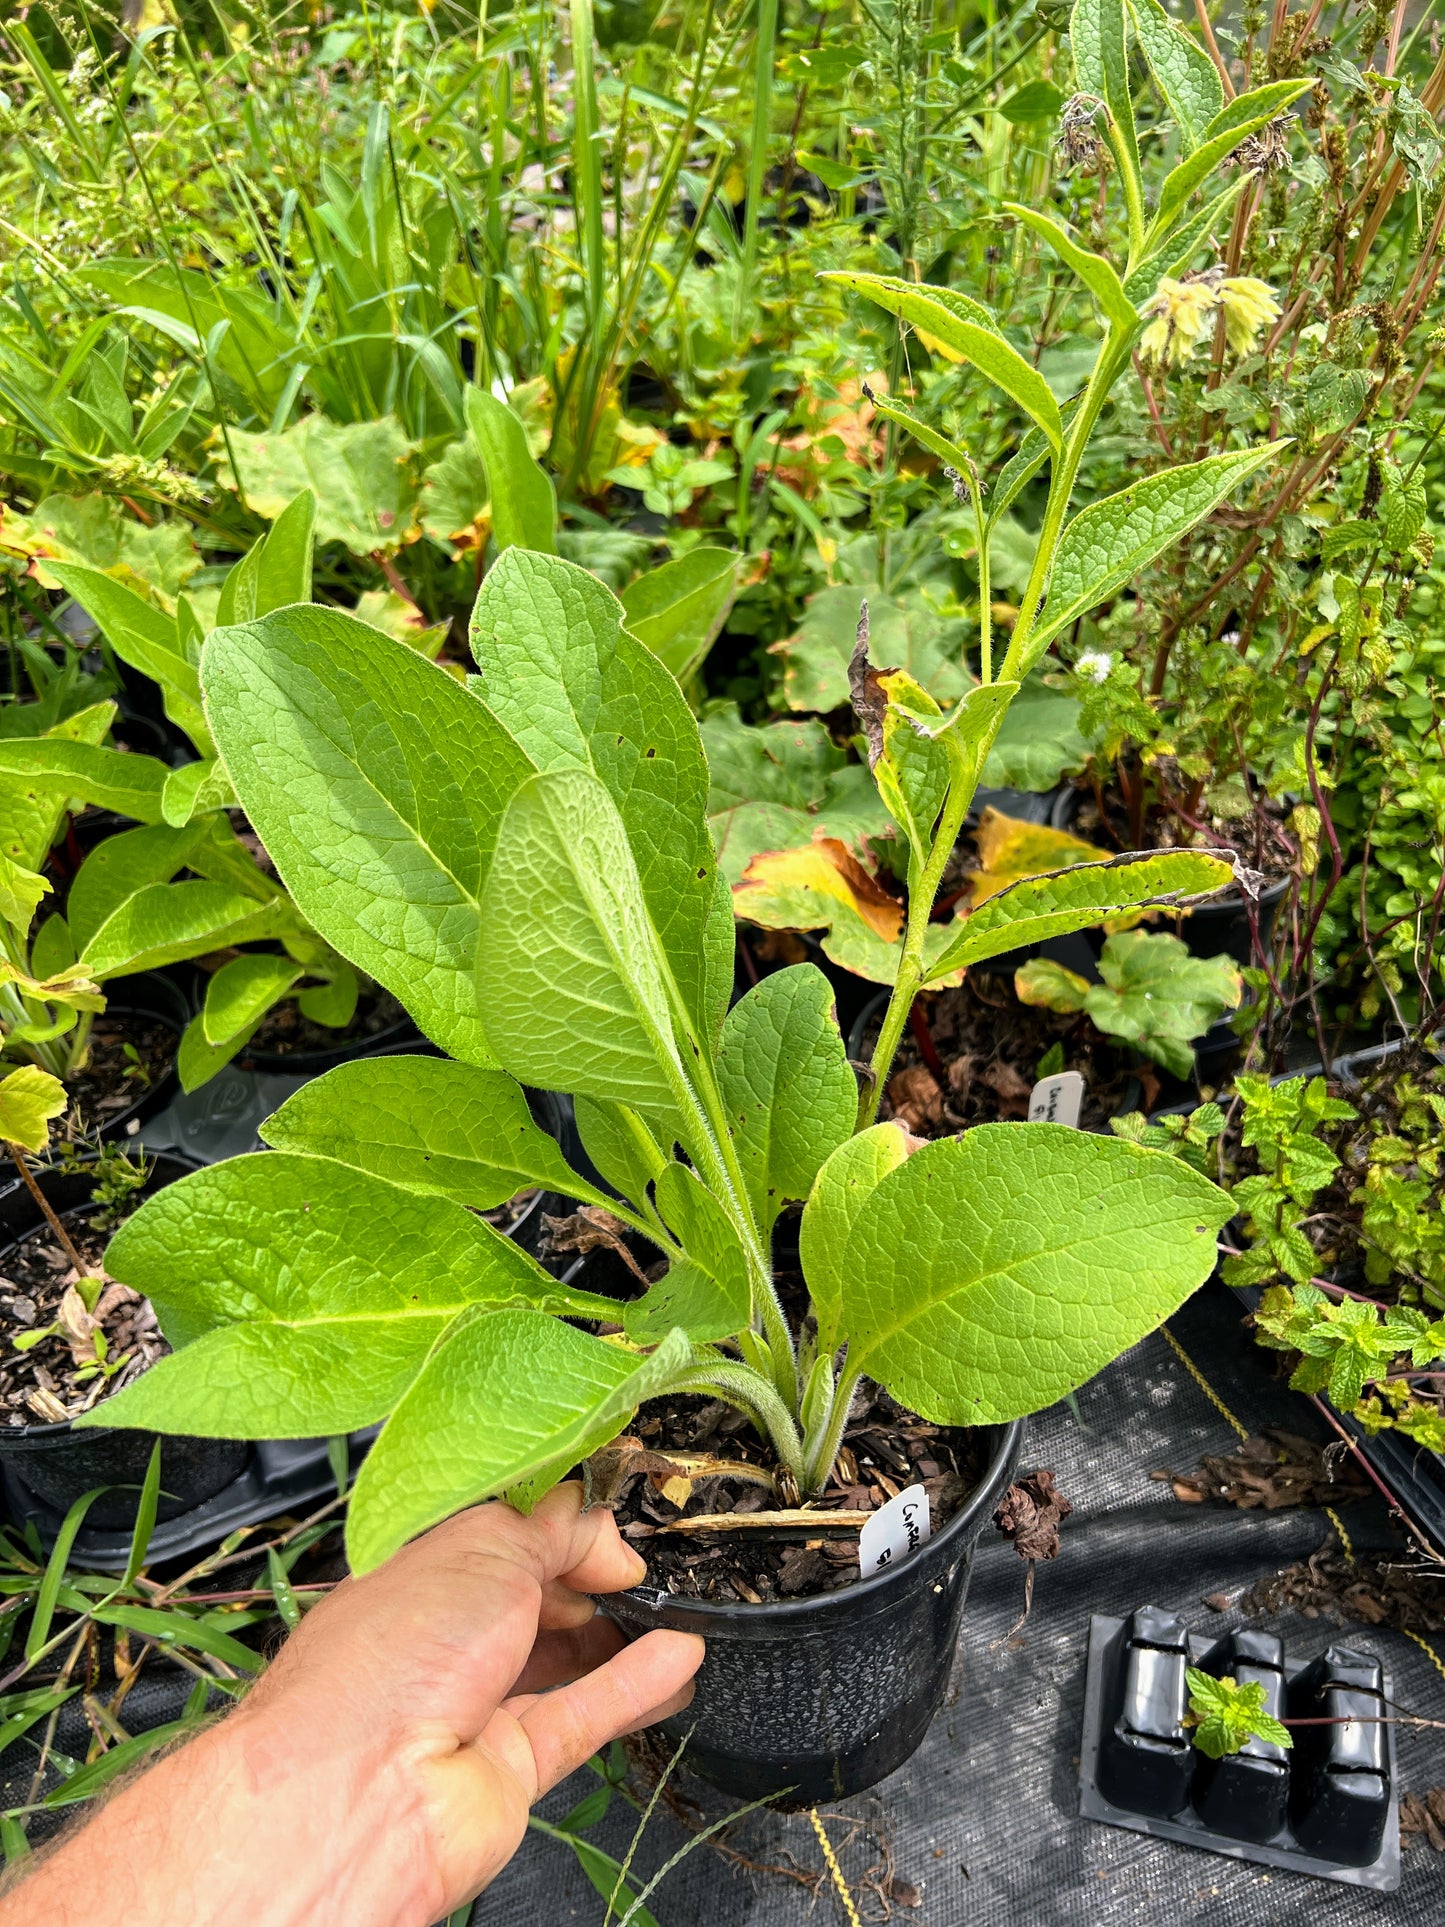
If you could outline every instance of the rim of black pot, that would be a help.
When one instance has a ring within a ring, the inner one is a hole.
[[[38,1421],[15,1426],[0,1423],[0,1447],[7,1441],[19,1439],[32,1440],[69,1433],[74,1423],[68,1418],[62,1421]],[[164,1151],[153,1154],[157,1163],[169,1162],[185,1167],[155,1188],[160,1189],[205,1167],[182,1152]],[[47,1177],[72,1177],[82,1173],[63,1171],[57,1165],[32,1167],[32,1175],[39,1184]],[[0,1247],[0,1255],[7,1253],[19,1242],[46,1222],[42,1216],[37,1223]],[[17,1190],[29,1191],[18,1174],[11,1183],[4,1186],[0,1196],[10,1196]],[[102,1409],[105,1402],[102,1398],[93,1409]],[[100,1160],[87,1158],[83,1163],[94,1164]],[[69,1205],[67,1211],[79,1208]]]
[[[895,1585],[920,1562],[914,1559],[828,1592],[795,1599],[751,1602],[706,1600],[658,1592],[658,1603],[667,1609],[719,1620],[766,1616],[790,1620],[806,1618],[824,1605],[835,1607],[865,1600]],[[919,1549],[919,1556],[943,1545],[978,1520],[980,1512],[994,1510],[1011,1480],[1026,1420],[1025,1416],[968,1429],[998,1431],[997,1447],[982,1479],[951,1519]],[[600,1596],[604,1610],[610,1598],[643,1600],[647,1588],[642,1583],[623,1594]],[[818,1514],[820,1523],[826,1523],[826,1513]]]

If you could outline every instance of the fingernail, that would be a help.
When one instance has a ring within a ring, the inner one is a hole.
[[[632,1577],[626,1581],[626,1586],[634,1586],[641,1583],[647,1576],[648,1568],[645,1560],[633,1547],[624,1547],[632,1562],[634,1570]]]

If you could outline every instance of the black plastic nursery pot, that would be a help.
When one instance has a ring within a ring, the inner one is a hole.
[[[188,999],[174,979],[160,972],[145,972],[117,980],[107,991],[106,1009],[95,1016],[91,1036],[116,1029],[124,1042],[126,1032],[149,1023],[162,1023],[174,1032],[176,1049],[192,1014]],[[110,1111],[98,1126],[99,1135],[106,1139],[124,1139],[135,1136],[144,1122],[165,1107],[178,1091],[174,1047],[164,1069],[145,1083],[138,1079],[135,1093],[129,1102]]]
[[[1239,888],[1230,888],[1218,897],[1198,905],[1179,921],[1178,933],[1192,955],[1206,958],[1225,954],[1243,968],[1257,961],[1253,948],[1249,905]],[[1256,906],[1260,943],[1267,955],[1272,954],[1273,934],[1278,911],[1292,884],[1289,878],[1267,884],[1257,893]]]
[[[91,1528],[126,1532],[132,1527],[156,1435],[142,1430],[76,1430],[70,1422],[0,1425],[0,1470],[12,1514],[25,1513],[36,1505],[62,1518],[76,1500],[96,1487],[109,1487],[90,1506],[85,1519]],[[244,1470],[251,1448],[245,1442],[168,1436],[163,1442],[158,1520],[168,1521],[210,1499]],[[16,1244],[46,1222],[28,1188],[18,1178],[0,1194],[0,1276]],[[86,1207],[94,1180],[89,1170],[65,1172],[52,1168],[35,1171],[35,1178],[58,1216]],[[194,1170],[192,1163],[171,1157],[157,1157],[141,1195],[148,1195]]]
[[[702,1635],[708,1644],[691,1704],[662,1728],[675,1743],[687,1738],[682,1762],[719,1789],[742,1800],[770,1799],[781,1811],[803,1810],[868,1789],[899,1768],[916,1751],[947,1690],[977,1541],[1014,1477],[1024,1434],[1024,1420],[990,1429],[990,1452],[982,1480],[955,1515],[907,1561],[849,1587],[815,1597],[753,1604],[682,1598],[644,1587],[600,1599],[603,1610],[632,1638],[661,1627]]]

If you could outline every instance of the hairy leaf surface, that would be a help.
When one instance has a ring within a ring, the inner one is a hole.
[[[800,1258],[811,1301],[818,1320],[818,1353],[828,1354],[841,1343],[845,1253],[855,1222],[874,1189],[909,1155],[905,1132],[895,1123],[876,1124],[839,1146],[820,1168],[803,1211],[800,1229]]]

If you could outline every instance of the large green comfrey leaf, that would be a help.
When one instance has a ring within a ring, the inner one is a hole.
[[[586,770],[564,769],[534,776],[520,787],[508,807],[482,898],[478,975],[486,1036],[497,1061],[522,1081],[540,1088],[571,1091],[652,1112],[672,1110],[686,1082],[674,1039],[667,961],[651,921],[622,818],[603,784]]]
[[[1235,875],[1228,860],[1204,853],[1166,852],[1141,856],[1131,854],[1024,879],[988,898],[967,916],[954,939],[935,959],[928,974],[935,978],[1009,951],[1103,923],[1130,910],[1153,905],[1170,905],[1211,894],[1231,884]]]
[[[475,969],[479,900],[506,801],[533,766],[487,706],[407,646],[336,610],[304,607],[281,610],[251,624],[215,632],[206,644],[201,676],[213,728],[239,797],[299,909],[329,944],[398,997],[428,1037],[464,1061],[491,1062],[476,1005]]]
[[[165,712],[203,752],[210,747],[210,736],[202,712],[197,671],[181,650],[176,619],[102,571],[72,563],[55,562],[49,566],[62,587],[94,620],[119,658],[160,686]]]
[[[531,1185],[575,1196],[581,1181],[569,1168],[555,1140],[535,1124],[521,1087],[505,1072],[420,1056],[393,1056],[344,1064],[303,1086],[259,1127],[263,1140],[277,1148],[329,1157],[416,1191],[447,1197],[478,1210],[494,1207]]]
[[[1009,668],[1025,675],[1057,634],[1088,613],[1212,511],[1229,493],[1291,442],[1288,437],[1249,450],[1218,455],[1162,471],[1086,507],[1065,527],[1055,556],[1044,613],[1027,641],[1026,660]]]
[[[1208,53],[1180,26],[1170,19],[1158,0],[1129,0],[1129,7],[1139,42],[1150,68],[1178,124],[1185,153],[1192,153],[1204,140],[1210,123],[1224,106],[1224,90],[1218,71]]]
[[[161,799],[170,768],[157,759],[67,738],[56,732],[34,739],[0,739],[0,776],[17,778],[21,796],[27,800],[47,795],[61,801],[70,796],[146,823],[161,820]]]
[[[1313,74],[1302,78],[1272,83],[1237,96],[1217,113],[1204,130],[1198,149],[1171,171],[1163,183],[1157,209],[1142,252],[1151,252],[1182,212],[1194,190],[1250,135],[1260,130],[1315,84]]]
[[[481,674],[477,686],[539,771],[587,770],[606,788],[622,817],[647,910],[697,1034],[711,1034],[732,983],[731,923],[724,917],[726,942],[714,957],[705,939],[706,926],[717,918],[717,865],[706,823],[708,778],[697,725],[675,680],[652,653],[622,628],[622,607],[608,588],[575,564],[513,548],[489,572],[472,614],[472,649]]]
[[[1216,1234],[1233,1209],[1224,1192],[1169,1155],[1049,1124],[981,1125],[960,1138],[923,1147],[877,1184],[857,1217],[842,1260],[843,1323],[850,1340],[849,1359],[910,1408],[940,1424],[996,1423],[1038,1410],[1080,1385],[1177,1309],[1214,1267]]]
[[[1100,255],[1082,246],[1064,225],[1048,214],[1016,203],[1004,201],[1001,209],[1017,218],[1045,240],[1059,258],[1072,268],[1094,297],[1106,321],[1129,334],[1139,319],[1114,268]]]
[[[680,1331],[646,1355],[616,1346],[529,1311],[497,1311],[462,1319],[436,1348],[392,1415],[359,1473],[348,1516],[347,1545],[352,1571],[361,1573],[381,1563],[404,1542],[463,1506],[487,1499],[557,1465],[564,1471],[620,1431],[641,1402],[664,1391],[686,1368],[692,1348]]]
[[[1109,118],[1108,137],[1121,166],[1129,170],[1137,182],[1140,170],[1128,64],[1127,27],[1123,0],[1076,0],[1070,19],[1070,39],[1078,89],[1106,102]]]
[[[895,277],[832,271],[820,277],[858,291],[900,319],[933,336],[977,368],[982,375],[1011,398],[1038,424],[1055,450],[1062,445],[1063,433],[1057,402],[1042,375],[1005,339],[989,311],[952,290],[910,282]]]
[[[486,391],[470,386],[465,394],[465,411],[469,433],[485,467],[490,499],[493,539],[499,552],[517,546],[534,551],[553,553],[556,547],[556,498],[552,480],[532,457],[523,423],[511,408]]]
[[[291,904],[282,896],[263,902],[214,882],[200,880],[146,885],[124,901],[89,938],[82,961],[91,975],[101,980],[162,966],[237,944],[284,936],[303,928]]]
[[[727,1016],[718,1061],[718,1077],[734,1145],[753,1208],[764,1230],[770,1229],[785,1201],[807,1198],[820,1165],[852,1133],[858,1106],[857,1087],[834,1016],[832,987],[815,965],[802,964],[772,973],[747,992]]]
[[[193,1174],[149,1198],[112,1241],[105,1259],[110,1274],[150,1297],[175,1352],[91,1415],[87,1422],[229,1438],[297,1437],[344,1432],[385,1417],[457,1313],[473,1306],[522,1306],[594,1316],[607,1302],[568,1291],[474,1214],[444,1198],[419,1195],[328,1159],[272,1152],[245,1156]]]

